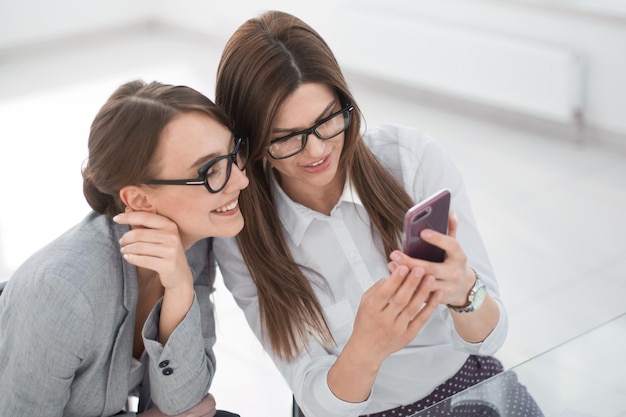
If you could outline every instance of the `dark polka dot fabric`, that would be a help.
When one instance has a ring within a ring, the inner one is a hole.
[[[428,396],[414,403],[378,413],[366,415],[361,417],[543,417],[543,414],[534,400],[523,385],[519,383],[515,374],[511,370],[492,381],[488,379],[503,372],[502,364],[496,358],[471,355],[463,366],[455,375],[439,386]],[[453,398],[450,397],[473,386],[473,388]]]

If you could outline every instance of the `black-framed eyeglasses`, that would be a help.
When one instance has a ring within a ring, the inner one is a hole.
[[[235,145],[233,151],[229,154],[216,157],[198,169],[198,178],[194,179],[168,180],[153,180],[146,182],[146,184],[155,185],[204,185],[210,193],[218,193],[225,187],[229,180],[231,173],[233,163],[242,171],[245,169],[248,160],[249,152],[249,144],[247,138],[240,138],[235,140]]]
[[[351,114],[354,108],[352,104],[348,104],[340,110],[332,114],[316,123],[308,129],[302,130],[271,141],[266,149],[270,156],[274,159],[284,159],[295,155],[300,152],[305,148],[309,135],[314,134],[321,140],[327,140],[335,137],[346,130],[350,124]]]

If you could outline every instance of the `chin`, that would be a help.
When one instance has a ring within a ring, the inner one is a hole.
[[[240,214],[238,221],[234,221],[233,223],[228,225],[221,228],[212,235],[215,237],[224,237],[224,238],[236,236],[244,227],[244,221],[242,216]]]

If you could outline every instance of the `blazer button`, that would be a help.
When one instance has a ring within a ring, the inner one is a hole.
[[[172,372],[174,372],[172,368],[165,368],[162,372],[162,374],[168,376],[172,374],[174,373]]]
[[[165,360],[159,363],[159,368],[164,368],[168,366],[170,362],[169,360]]]

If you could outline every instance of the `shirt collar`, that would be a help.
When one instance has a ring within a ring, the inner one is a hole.
[[[310,209],[292,200],[283,190],[280,186],[269,163],[266,173],[267,173],[279,219],[285,229],[293,241],[295,245],[299,246],[307,229],[315,219],[325,219],[327,216]],[[342,202],[357,204],[363,206],[356,190],[349,179],[347,179],[342,193],[337,204],[333,210],[334,212]]]
[[[351,203],[357,205],[364,206],[357,192],[349,178],[347,178],[344,187],[343,191],[339,199],[337,206],[342,202],[346,202]]]

